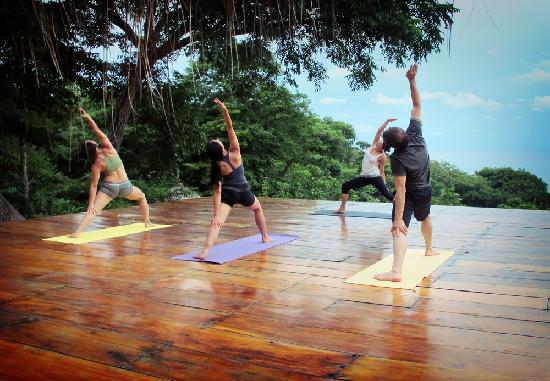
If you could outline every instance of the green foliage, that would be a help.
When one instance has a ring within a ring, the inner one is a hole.
[[[524,170],[514,170],[510,168],[485,168],[472,175],[458,169],[449,163],[432,161],[431,168],[434,203],[448,205],[464,205],[480,207],[518,208],[527,209],[548,209],[547,184],[540,178]]]
[[[548,185],[543,180],[523,169],[517,170],[510,168],[485,168],[475,173],[479,176],[485,179],[493,190],[497,191],[500,196],[498,207],[511,208],[542,209],[548,209],[548,202],[547,191]]]
[[[368,142],[356,142],[352,125],[312,114],[307,97],[292,92],[278,81],[276,75],[281,69],[275,61],[264,55],[262,62],[254,59],[241,60],[240,70],[233,75],[227,75],[218,62],[212,65],[203,58],[193,63],[193,69],[178,75],[158,89],[165,95],[158,99],[172,99],[169,103],[152,103],[145,96],[135,103],[136,114],[128,124],[120,153],[132,182],[143,190],[151,203],[210,194],[211,190],[208,180],[210,163],[203,149],[208,139],[221,138],[228,145],[223,117],[212,101],[217,96],[227,104],[239,140],[247,177],[257,196],[338,200],[341,184],[359,174],[364,149],[370,146]],[[90,178],[88,165],[77,150],[82,141],[94,137],[75,109],[77,103],[85,107],[103,130],[107,132],[111,116],[96,93],[82,84],[58,78],[51,66],[44,65],[39,72],[42,87],[31,97],[20,91],[31,83],[29,77],[21,77],[15,62],[6,53],[0,61],[0,71],[4,76],[1,87],[6,95],[5,103],[0,104],[0,165],[3,170],[0,180],[0,190],[26,217],[85,211]],[[526,171],[507,168],[485,169],[471,175],[445,162],[431,161],[434,204],[548,209],[547,183]],[[385,200],[373,186],[350,192],[350,200],[376,202]],[[22,152],[26,152],[29,183],[29,198],[24,199],[24,184],[21,178]],[[389,159],[386,168],[388,189],[394,190]],[[127,206],[135,203],[117,199],[108,208]]]

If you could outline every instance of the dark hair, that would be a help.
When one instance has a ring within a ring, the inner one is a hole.
[[[382,136],[384,144],[384,150],[387,151],[391,148],[394,148],[395,150],[399,150],[406,147],[409,141],[407,133],[403,129],[399,127],[391,127],[385,131]]]
[[[87,160],[93,163],[96,159],[97,153],[97,143],[94,142],[89,140],[85,140],[81,145],[80,148],[80,152],[82,156],[86,156]]]
[[[216,185],[221,179],[221,171],[220,167],[218,163],[219,161],[223,160],[223,150],[221,145],[217,142],[212,140],[207,143],[206,150],[208,156],[211,160],[211,168],[210,179],[211,185]]]

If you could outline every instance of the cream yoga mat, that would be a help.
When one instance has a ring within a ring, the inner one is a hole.
[[[44,239],[44,240],[64,243],[77,244],[82,244],[87,243],[134,234],[173,226],[171,225],[156,225],[152,227],[146,228],[143,222],[141,222],[128,225],[119,226],[102,229],[91,231],[83,231],[78,238],[71,238],[67,235]]]
[[[424,256],[424,249],[408,249],[405,257],[401,282],[380,281],[375,279],[374,275],[390,271],[393,263],[393,255],[385,257],[376,263],[368,267],[349,278],[344,282],[349,283],[382,287],[406,289],[414,290],[424,277],[428,276],[451,257],[455,253],[452,251],[446,251],[440,250],[441,254],[434,256]]]

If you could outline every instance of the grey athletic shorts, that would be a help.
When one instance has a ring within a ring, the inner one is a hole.
[[[133,186],[129,180],[118,183],[107,182],[103,181],[99,190],[99,191],[107,195],[112,198],[121,197],[126,197],[133,192]]]

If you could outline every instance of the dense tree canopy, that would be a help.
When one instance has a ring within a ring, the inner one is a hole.
[[[305,71],[311,80],[318,84],[326,78],[326,71],[320,58],[323,54],[336,66],[349,69],[348,81],[353,88],[369,88],[374,81],[376,70],[382,69],[386,63],[374,61],[373,54],[378,49],[388,64],[402,66],[407,60],[422,61],[430,53],[438,50],[443,40],[445,30],[451,27],[453,14],[458,10],[451,5],[434,0],[395,0],[389,1],[367,0],[281,0],[265,1],[243,0],[61,0],[53,1],[23,0],[17,11],[25,11],[24,22],[19,24],[14,34],[23,36],[19,42],[33,50],[34,41],[25,37],[29,29],[38,28],[43,36],[44,44],[58,73],[66,76],[82,75],[81,67],[76,64],[83,52],[103,68],[94,74],[87,72],[88,77],[103,87],[104,97],[113,102],[117,99],[111,124],[112,128],[111,139],[120,145],[134,99],[145,86],[152,99],[159,94],[158,88],[169,74],[170,58],[183,51],[191,57],[208,56],[208,61],[221,63],[223,72],[234,74],[240,70],[240,57],[251,55],[270,58],[269,50],[275,53],[287,78]],[[93,52],[96,48],[113,48],[120,53],[113,57],[101,57]],[[75,54],[73,68],[58,64],[74,50]],[[28,23],[32,14],[37,19]],[[3,7],[8,8],[8,1],[4,0]]]
[[[208,138],[225,138],[224,121],[211,100],[214,96],[226,101],[241,143],[245,167],[254,192],[260,196],[319,199],[338,199],[342,182],[358,175],[366,142],[357,142],[351,125],[312,114],[307,97],[290,91],[286,85],[293,75],[305,70],[313,81],[323,81],[325,71],[318,61],[321,52],[338,66],[350,69],[350,86],[362,89],[371,85],[376,71],[386,64],[400,65],[407,59],[421,60],[441,44],[443,29],[449,26],[454,7],[434,1],[199,1],[152,0],[144,1],[49,1],[25,0],[18,2],[0,1],[0,90],[4,98],[0,106],[0,196],[3,209],[16,216],[17,210],[27,217],[84,211],[89,179],[89,167],[76,149],[82,140],[93,136],[76,111],[77,104],[85,107],[104,131],[113,131],[121,117],[120,101],[128,106],[124,122],[124,145],[120,152],[132,181],[143,189],[151,202],[209,193],[208,162],[203,151]],[[548,208],[547,183],[526,171],[507,168],[483,169],[472,176],[447,163],[432,162],[434,203],[494,207]],[[180,48],[192,59],[185,73],[175,73],[166,67]],[[384,201],[374,188],[368,187],[351,194],[351,200]],[[108,59],[97,53],[97,48],[119,46],[120,56]],[[387,61],[374,62],[373,50],[380,49]],[[129,97],[132,74],[135,78],[135,98]],[[116,200],[109,207],[124,205],[126,201]],[[130,100],[135,113],[129,119]],[[391,173],[387,184],[393,190]]]

